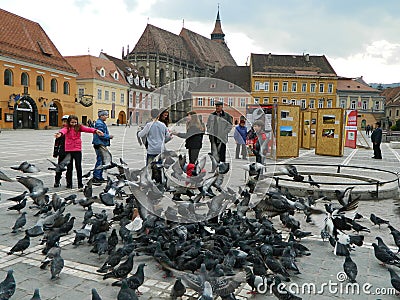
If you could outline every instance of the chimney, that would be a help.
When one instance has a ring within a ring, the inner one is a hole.
[[[309,54],[305,54],[305,61],[308,62],[310,61],[309,56]]]
[[[122,48],[122,60],[124,57],[124,45]]]
[[[268,55],[268,59],[271,59],[272,58],[272,54],[270,52]]]

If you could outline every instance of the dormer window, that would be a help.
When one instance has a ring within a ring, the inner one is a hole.
[[[146,86],[147,88],[151,88],[151,82],[149,78],[146,82]]]
[[[144,76],[140,82],[141,85],[144,89],[145,85],[145,79]]]
[[[134,80],[135,85],[139,86],[137,85],[139,85],[139,80],[140,82],[139,77],[137,74]]]
[[[127,75],[127,81],[130,82],[128,83],[132,85],[134,80],[134,78],[132,74],[131,73],[128,77]]]
[[[105,77],[105,75],[106,73],[104,68],[102,66],[98,71],[98,72],[101,77]]]
[[[117,71],[116,70],[113,74],[113,78],[116,80],[120,79],[119,78],[119,75]]]

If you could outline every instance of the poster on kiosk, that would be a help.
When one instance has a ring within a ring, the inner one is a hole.
[[[345,147],[354,148],[354,150],[357,146],[356,147],[357,135],[357,110],[346,110],[345,133]]]

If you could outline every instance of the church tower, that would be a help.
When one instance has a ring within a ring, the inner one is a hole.
[[[215,41],[222,44],[226,45],[225,41],[224,40],[225,35],[222,30],[221,25],[219,10],[219,5],[218,8],[217,16],[214,29],[212,33],[211,34],[211,40]]]

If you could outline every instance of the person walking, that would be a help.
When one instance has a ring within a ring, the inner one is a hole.
[[[374,130],[371,135],[371,140],[373,144],[374,156],[371,158],[376,159],[382,159],[382,156],[380,146],[382,139],[382,133],[381,124],[379,121],[374,124],[376,124],[376,128]]]
[[[63,135],[60,137],[55,139],[54,147],[53,152],[53,156],[54,158],[58,158],[58,164],[60,164],[66,156],[65,151],[65,136]],[[55,177],[54,187],[56,188],[61,186],[61,183],[60,183],[62,175],[62,172],[56,172]],[[62,127],[66,127],[67,125],[68,115],[63,115],[61,121],[62,119]]]
[[[138,137],[142,138],[146,137],[147,146],[146,165],[148,165],[160,154],[165,150],[165,143],[171,140],[171,136],[164,122],[159,121],[160,114],[158,109],[152,109],[151,112],[152,121],[148,122],[142,130],[138,133]]]
[[[211,147],[211,152],[217,162],[225,162],[226,158],[226,144],[228,141],[228,135],[232,127],[232,116],[223,110],[223,102],[218,100],[215,104],[216,110],[209,115],[207,122],[207,133],[208,131]]]
[[[258,163],[264,164],[266,155],[267,155],[268,149],[268,141],[267,136],[264,130],[264,124],[261,120],[257,120],[253,123],[253,127],[256,135],[256,141],[252,150],[254,155],[255,155],[256,161]],[[258,179],[261,173],[261,169],[257,171],[258,175],[257,174],[256,179]]]
[[[94,128],[100,131],[104,134],[103,136],[93,135],[92,143],[95,150],[96,156],[96,161],[95,168],[93,172],[93,183],[102,183],[107,181],[103,177],[103,169],[95,169],[99,166],[103,164],[101,153],[99,149],[101,145],[106,147],[110,146],[110,141],[114,136],[109,134],[108,128],[105,122],[110,114],[105,110],[100,110],[98,113],[98,118],[94,124]]]
[[[77,175],[78,188],[83,188],[82,177],[82,168],[81,164],[82,160],[82,147],[81,132],[84,132],[96,134],[100,136],[104,135],[102,131],[94,128],[90,128],[83,125],[79,124],[77,116],[73,115],[69,115],[67,122],[67,126],[62,128],[59,132],[55,134],[55,137],[58,138],[64,135],[65,137],[65,153],[71,155],[71,161],[68,165],[66,174],[67,188],[72,188],[72,179],[73,161],[75,161],[75,167]]]
[[[236,143],[236,149],[235,158],[239,160],[239,154],[241,151],[242,159],[247,159],[246,141],[247,135],[247,129],[245,125],[245,120],[241,119],[239,123],[235,128],[234,134],[234,138]]]
[[[369,124],[368,124],[366,127],[366,133],[369,137],[369,132],[370,134],[371,128]]]
[[[203,137],[205,130],[205,126],[200,120],[198,115],[193,110],[187,114],[186,133],[182,133],[173,131],[172,134],[177,136],[181,138],[186,138],[185,144],[185,148],[188,149],[189,159],[189,163],[194,164],[197,162],[200,151],[202,147],[202,143]]]

